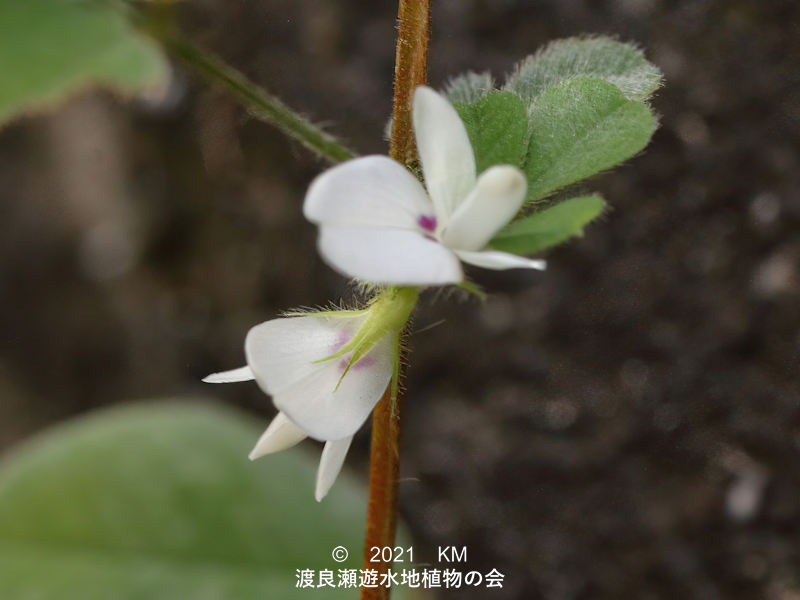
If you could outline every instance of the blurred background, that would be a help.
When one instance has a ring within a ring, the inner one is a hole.
[[[492,294],[484,304],[426,293],[415,318],[410,358],[402,451],[401,513],[413,537],[417,560],[435,560],[436,545],[468,546],[470,568],[505,572],[505,590],[490,597],[548,600],[658,598],[797,600],[800,596],[800,34],[800,4],[793,2],[625,0],[434,0],[429,80],[436,88],[464,70],[490,70],[501,83],[516,62],[551,39],[590,32],[639,43],[665,74],[666,84],[653,101],[662,123],[648,149],[625,166],[590,182],[613,207],[582,239],[550,252],[547,272],[472,273]],[[203,395],[243,407],[268,422],[275,410],[255,385],[205,387],[201,376],[242,365],[245,331],[287,308],[353,298],[346,281],[323,264],[315,249],[316,230],[300,215],[304,189],[325,166],[272,128],[249,117],[232,101],[176,66],[168,92],[126,103],[106,92],[76,96],[59,111],[14,122],[0,131],[0,311],[0,449],[48,426],[104,405],[146,398]],[[201,0],[176,6],[184,31],[363,153],[386,153],[382,133],[391,109],[396,3],[352,0],[243,0],[225,3]],[[366,480],[369,432],[358,434],[345,467]],[[442,592],[441,598],[489,597],[490,590]]]

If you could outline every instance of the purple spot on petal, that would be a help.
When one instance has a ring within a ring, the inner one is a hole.
[[[360,359],[354,366],[353,368],[366,368],[371,366],[375,364],[375,358],[368,354]]]
[[[337,336],[332,348],[332,352],[335,353],[345,345],[352,337],[350,333],[346,331],[340,331]]]
[[[351,333],[347,331],[341,331],[339,332],[331,350],[332,353],[338,352],[345,344],[349,342],[352,337]],[[367,368],[375,364],[375,359],[371,355],[367,354],[352,366],[351,369],[358,370],[362,368]],[[352,352],[350,352],[339,358],[337,365],[341,372],[345,371],[352,357]]]
[[[437,218],[433,215],[423,215],[418,216],[417,222],[420,227],[425,230],[429,232],[434,232],[436,228],[437,224]]]
[[[350,368],[354,370],[359,370],[363,368],[367,368],[375,364],[375,359],[368,354],[363,357]],[[351,354],[341,358],[338,365],[340,371],[344,372],[346,370],[349,363],[352,355]]]

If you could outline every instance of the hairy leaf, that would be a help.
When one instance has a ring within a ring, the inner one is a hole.
[[[646,60],[642,52],[633,45],[622,43],[607,37],[592,37],[588,38],[571,38],[554,41],[532,56],[528,57],[518,64],[503,88],[518,94],[529,105],[547,89],[566,79],[579,78],[593,78],[602,79],[617,86],[628,99],[645,100],[661,85],[662,75],[658,68]]]
[[[642,102],[627,100],[617,87],[605,81],[596,79],[574,79],[565,81],[546,90],[533,105],[530,112],[530,137],[525,169],[528,180],[528,200],[534,200],[544,197],[553,191],[611,167],[632,156],[645,147],[656,127],[656,121],[649,108]]]
[[[516,254],[530,254],[558,244],[574,236],[582,236],[584,227],[603,212],[605,204],[600,196],[583,196],[569,199],[515,221],[501,230],[490,243],[492,248]]]
[[[446,86],[444,93],[448,100],[452,103],[474,104],[491,92],[493,88],[494,84],[493,80],[489,72],[479,73],[471,72],[467,72],[450,80]]]
[[[525,107],[520,98],[510,92],[496,92],[489,94],[475,104],[458,104],[454,105],[466,127],[475,156],[477,171],[480,173],[490,166],[500,164],[507,164],[521,166],[525,156],[528,121]]]

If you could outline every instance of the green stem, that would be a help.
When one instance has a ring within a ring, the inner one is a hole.
[[[251,81],[243,74],[212,53],[196,46],[157,20],[144,18],[142,24],[147,33],[156,38],[172,56],[178,59],[208,81],[218,86],[232,96],[253,116],[274,126],[286,135],[298,141],[314,153],[333,164],[354,158],[355,154],[326,132],[286,106],[283,102],[260,86]]]

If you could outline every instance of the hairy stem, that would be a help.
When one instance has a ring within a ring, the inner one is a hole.
[[[196,46],[182,37],[156,15],[151,14],[139,19],[141,25],[149,34],[157,39],[171,55],[189,67],[197,74],[225,91],[238,102],[253,116],[276,127],[287,136],[296,140],[322,158],[332,163],[338,163],[355,157],[355,154],[330,135],[287,106],[283,102],[260,86],[251,81],[243,74],[212,53]]]
[[[418,86],[427,83],[427,67],[428,41],[430,30],[430,0],[400,0],[398,14],[398,35],[396,49],[395,77],[392,136],[389,154],[394,159],[406,165],[413,163],[417,158],[411,118],[413,95],[413,90]]]
[[[391,569],[391,562],[370,562],[372,547],[393,547],[396,533],[402,388],[391,384],[377,405],[373,413],[370,461],[369,496],[363,568],[385,573]],[[430,20],[430,0],[400,0],[398,14],[398,33],[396,53],[392,138],[389,152],[391,157],[408,166],[417,159],[411,119],[413,88],[426,83],[428,43]],[[361,600],[389,600],[391,592],[390,586],[379,585],[375,588],[361,588]],[[402,378],[403,363],[401,359],[395,381]]]

